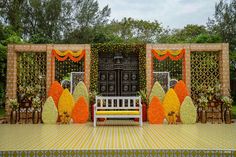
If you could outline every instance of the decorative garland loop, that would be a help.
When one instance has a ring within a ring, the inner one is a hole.
[[[153,49],[152,50],[151,49],[152,53],[155,57],[157,59],[160,61],[162,61],[166,59],[168,56],[171,60],[176,61],[183,58],[183,57],[185,53],[185,49],[175,51],[171,50],[166,50],[162,51]]]
[[[61,52],[58,50],[53,49],[52,52],[52,57],[57,57],[55,58],[59,61],[64,61],[68,58],[71,58],[69,59],[75,62],[79,62],[84,56],[85,58],[85,51],[84,49],[77,52],[72,52],[71,50],[67,50],[63,52]]]

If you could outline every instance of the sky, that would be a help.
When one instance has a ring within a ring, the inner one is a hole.
[[[185,25],[190,24],[206,25],[207,21],[208,21],[208,17],[213,17],[215,8],[215,4],[221,0],[98,0],[99,5],[100,9],[107,5],[111,8],[111,12],[110,19],[115,19],[120,20],[124,17],[131,17],[135,19],[139,19],[151,21],[157,20],[163,27],[178,28],[183,28]]]

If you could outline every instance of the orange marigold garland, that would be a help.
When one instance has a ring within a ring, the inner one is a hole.
[[[89,115],[89,108],[87,103],[84,97],[83,96],[79,97],[79,98],[74,107],[72,113],[72,118],[74,123],[84,123],[88,121]]]
[[[83,50],[81,54],[80,53],[79,57],[75,57],[75,56],[71,54],[73,53],[68,53],[64,56],[60,56],[57,52],[58,51],[53,49],[52,52],[52,56],[56,57],[58,61],[64,61],[68,58],[71,58],[69,59],[75,62],[79,62],[85,55],[85,50]]]
[[[172,60],[176,61],[183,58],[183,57],[185,53],[185,49],[180,50],[176,52],[169,50],[165,50],[164,52],[160,52],[162,51],[152,49],[152,53],[155,57],[157,59],[160,61],[162,61],[166,59],[168,57]]]
[[[148,109],[148,117],[149,123],[154,124],[162,124],[165,117],[164,109],[161,104],[160,101],[157,96],[154,96],[152,99]]]
[[[185,84],[181,79],[180,82],[179,80],[175,86],[174,85],[174,90],[178,97],[179,98],[180,104],[181,105],[187,95],[188,97],[189,95],[187,88]]]
[[[57,107],[58,106],[58,102],[61,95],[64,89],[63,88],[59,82],[58,81],[54,81],[51,86],[48,93],[48,97],[50,97],[50,95],[53,99],[56,106]]]

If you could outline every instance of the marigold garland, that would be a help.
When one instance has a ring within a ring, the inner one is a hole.
[[[67,51],[62,52],[58,50],[54,49],[53,51],[55,51],[55,53],[56,53],[60,56],[67,56],[65,55],[70,54],[74,57],[77,57],[81,55],[81,53],[85,50],[79,50],[81,51],[74,52],[70,50],[65,50]]]
[[[64,61],[68,58],[69,58],[73,61],[75,62],[79,62],[84,56],[85,58],[85,50],[80,51],[82,52],[78,51],[79,52],[80,52],[79,56],[78,54],[74,55],[76,53],[69,53],[72,51],[67,50],[67,54],[66,51],[63,53],[61,53],[58,54],[58,52],[61,52],[60,51],[53,49],[52,52],[52,56],[57,58],[58,61]],[[60,54],[64,54],[61,56]],[[77,56],[79,57],[76,57]]]
[[[183,58],[183,57],[185,53],[185,49],[175,51],[169,50],[165,50],[163,51],[152,49],[152,52],[156,59],[160,60],[158,61],[162,61],[165,60],[168,56],[171,60],[176,61]]]

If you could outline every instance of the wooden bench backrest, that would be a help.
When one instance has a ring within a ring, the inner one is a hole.
[[[141,104],[141,97],[139,96],[131,96],[127,97],[127,96],[122,97],[104,96],[96,96],[96,103],[97,109],[138,109]]]

